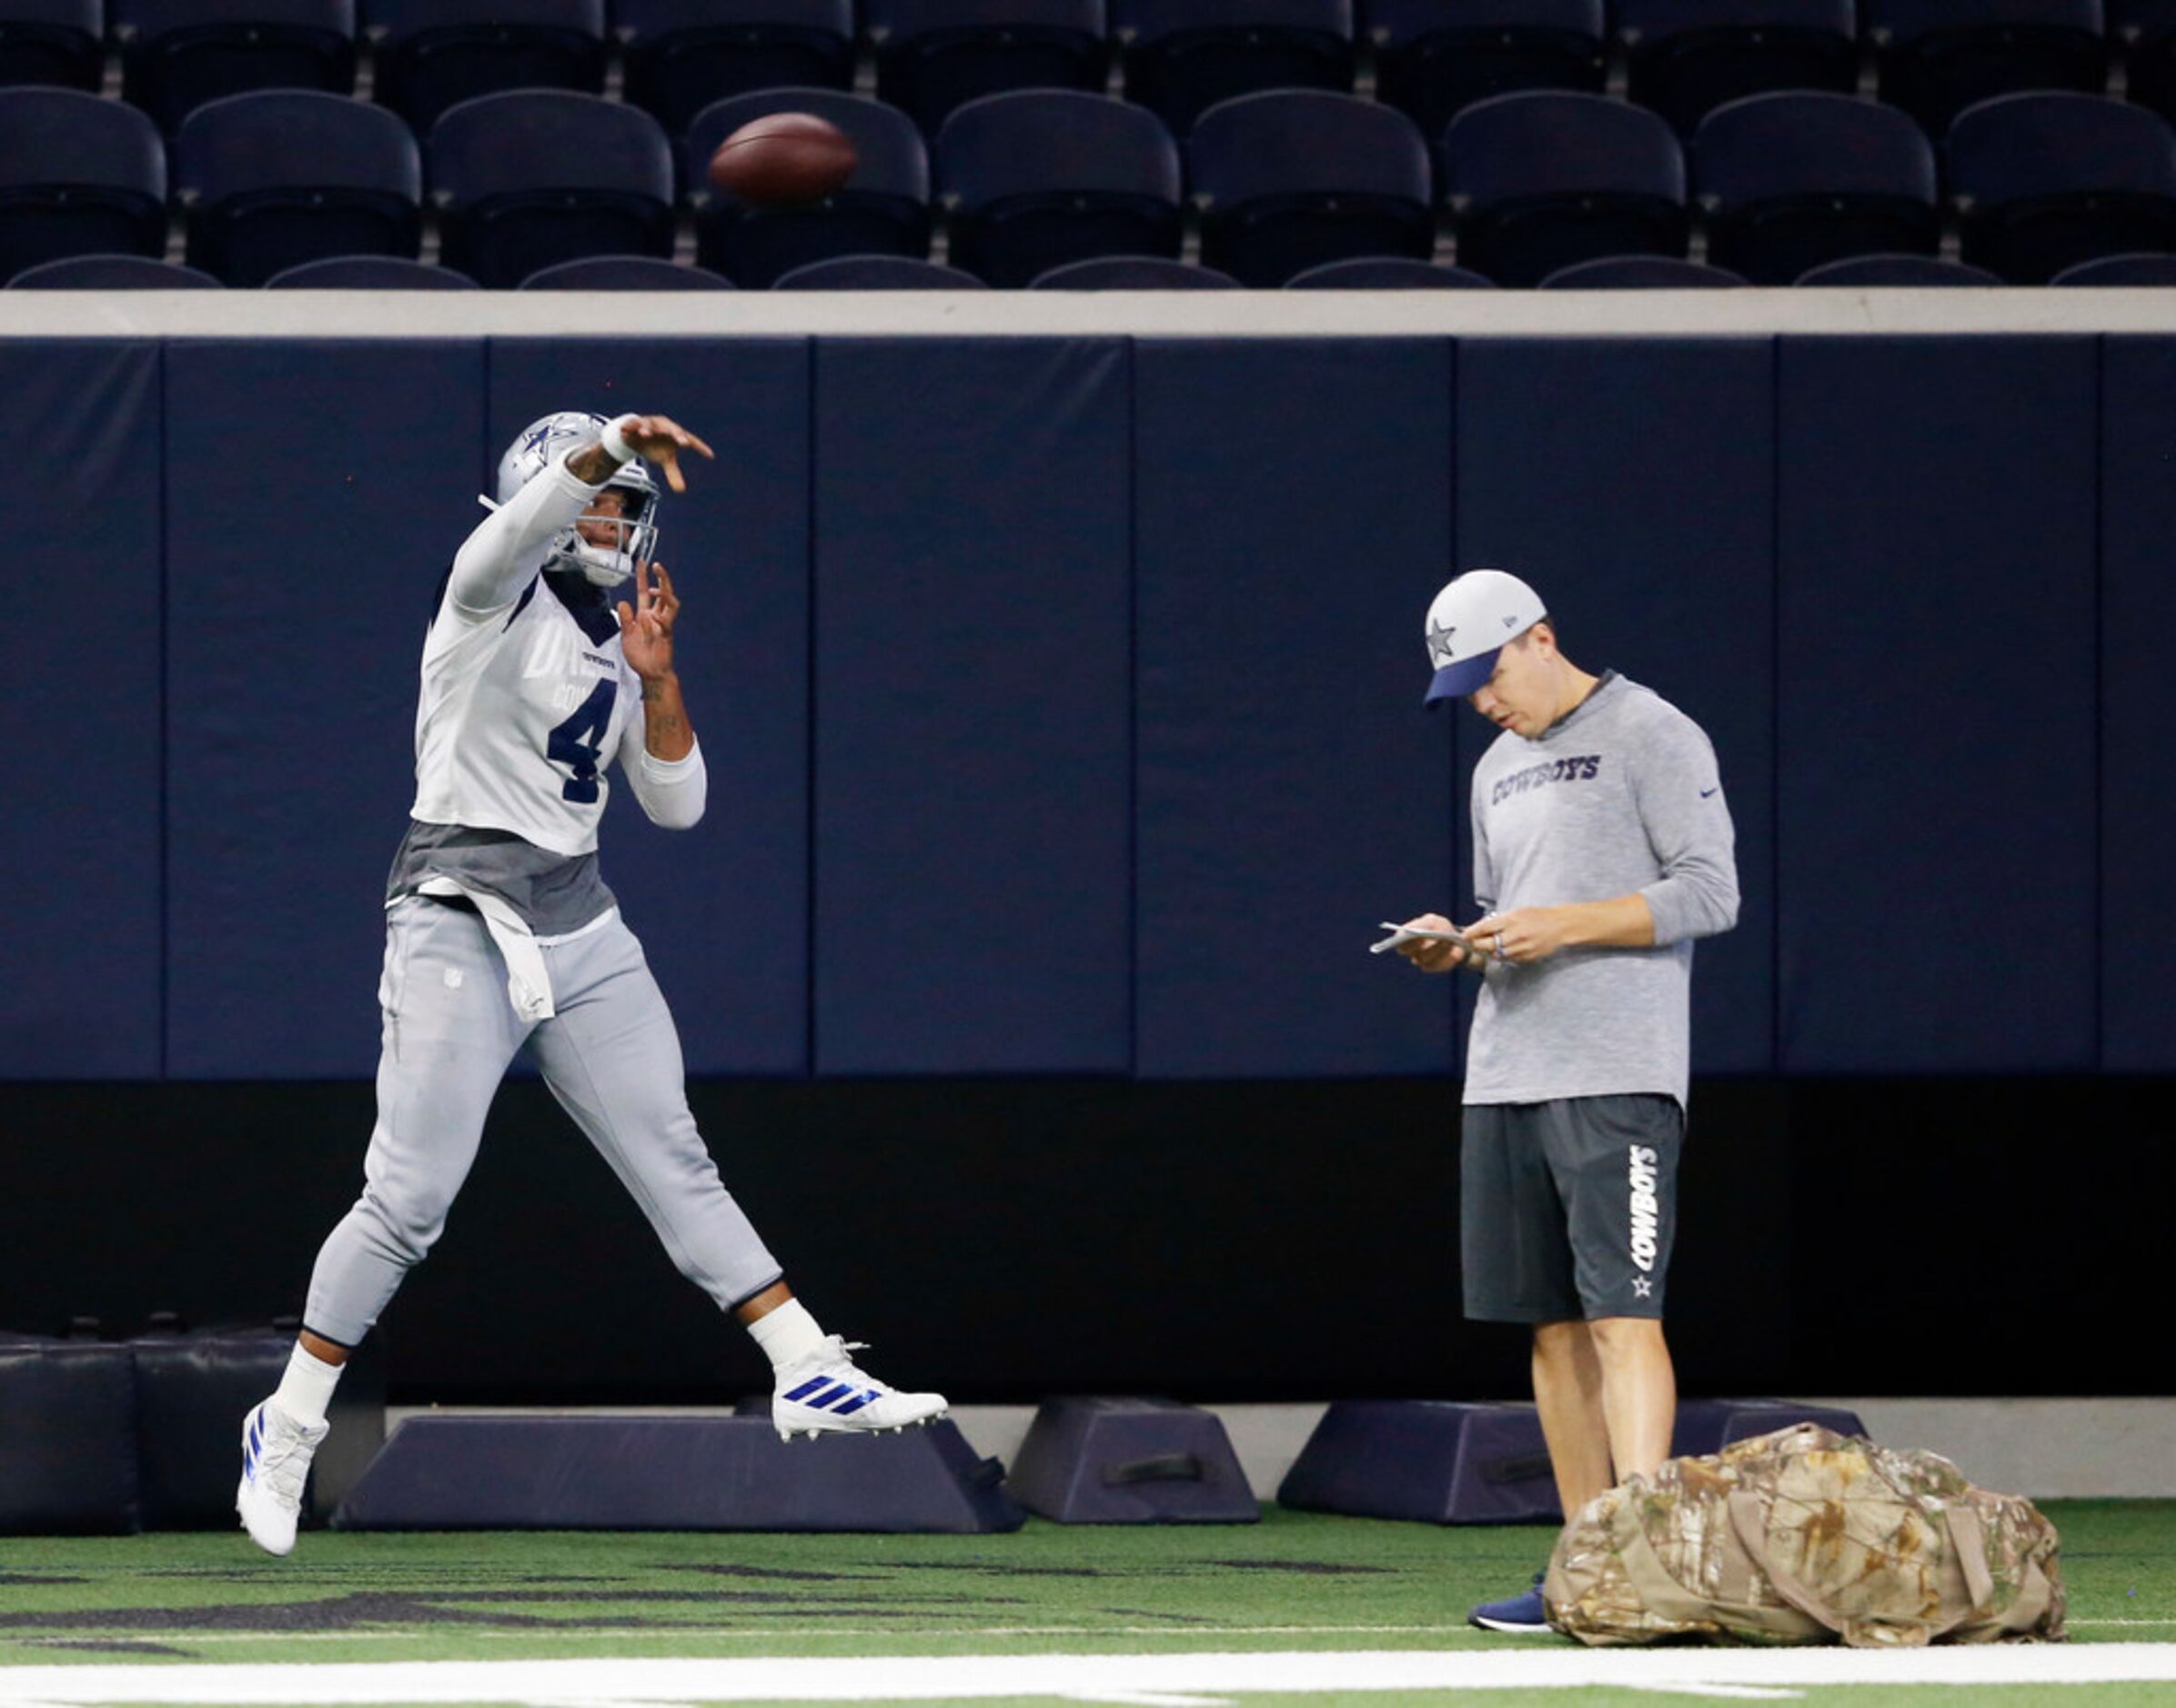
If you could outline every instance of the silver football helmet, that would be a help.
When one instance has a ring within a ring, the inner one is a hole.
[[[577,569],[593,584],[609,588],[620,582],[654,558],[659,485],[647,464],[639,457],[622,465],[605,485],[623,494],[624,516],[609,519],[618,537],[610,547],[591,546],[572,525],[553,537],[545,568]],[[571,449],[600,437],[609,419],[589,412],[569,411],[548,415],[530,424],[515,439],[499,461],[496,499],[500,506]],[[608,518],[589,518],[592,526]]]

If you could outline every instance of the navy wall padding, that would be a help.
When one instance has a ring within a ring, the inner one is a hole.
[[[167,347],[167,764],[169,994],[167,1073],[179,1078],[369,1077],[377,1062],[385,877],[413,799],[413,732],[420,650],[438,581],[478,517],[475,484],[485,393],[481,341],[176,341]]]
[[[2176,338],[2111,337],[2103,341],[2101,382],[2100,867],[2101,1068],[2126,1072],[2176,1071],[2176,1005],[2170,997],[2170,948],[2176,935],[2176,752],[2161,734],[2168,699],[2165,638],[2176,629],[2176,578],[2170,566],[2176,529]]]
[[[1792,1072],[2020,1072],[2092,1069],[2096,1064],[2096,534],[2097,353],[2090,338],[1790,338],[1780,351],[1778,892],[1781,1067]]]
[[[815,954],[816,1066],[821,1072],[1126,1071],[1130,1064],[1131,672],[1128,345],[1111,340],[841,340],[818,346],[814,376]]]
[[[566,408],[668,415],[710,445],[716,459],[685,459],[686,493],[664,492],[658,550],[683,604],[675,636],[675,665],[709,777],[705,818],[686,832],[651,826],[617,770],[600,839],[600,866],[671,1005],[690,1073],[802,1074],[809,1069],[808,991],[808,346],[805,340],[656,341],[499,339],[490,347],[489,458],[536,417]]]
[[[1366,952],[1379,921],[1453,909],[1451,738],[1443,719],[1421,709],[1429,674],[1422,631],[1427,602],[1450,572],[1451,349],[1448,341],[1143,342],[1135,354],[1139,789],[1136,1071],[1151,1077],[1447,1073],[1457,1060],[1450,983]]]
[[[1773,352],[1768,340],[1471,340],[1459,351],[1458,563],[1505,568],[1530,582],[1551,609],[1566,655],[1590,671],[1612,667],[1688,713],[1714,742],[1736,830],[1742,906],[1738,928],[1695,949],[1693,1061],[1699,1072],[1768,1072],[1774,1067]],[[1446,708],[1458,723],[1462,784],[1496,733],[1464,705]],[[1472,916],[1470,887],[1460,897],[1462,924]]]
[[[0,980],[0,1079],[155,1078],[161,1072],[160,658],[161,349],[152,341],[0,342],[0,387],[23,429],[11,436],[10,471],[0,503],[7,538],[21,547],[0,674],[0,720],[15,748],[0,820],[0,869],[10,874],[5,978]]]
[[[36,621],[10,629],[0,708],[98,755],[94,780],[59,761],[20,765],[0,832],[18,901],[0,1014],[0,1079],[368,1079],[377,1058],[382,879],[410,801],[417,660],[433,590],[513,429],[563,403],[683,415],[721,451],[665,509],[664,552],[688,598],[680,663],[712,776],[710,815],[691,833],[656,831],[627,799],[611,809],[604,865],[654,959],[697,1075],[1046,1073],[1194,1078],[1455,1073],[1472,990],[1364,954],[1378,918],[1471,909],[1466,779],[1490,734],[1465,708],[1423,716],[1422,612],[1454,569],[1494,562],[1527,575],[1557,607],[1570,657],[1647,681],[1716,739],[1739,833],[1742,924],[1698,953],[1693,1064],[1699,1074],[2168,1072],[2176,1032],[2161,989],[2176,794],[2153,730],[2176,510],[2176,340],[2143,336],[1646,340],[48,340],[0,342],[0,374],[39,421],[6,503],[23,535],[54,514],[101,589],[98,693]]]

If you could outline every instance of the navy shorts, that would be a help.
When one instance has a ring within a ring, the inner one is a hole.
[[[1677,1220],[1677,1176],[1684,1128],[1683,1110],[1674,1098],[1657,1094],[1618,1094],[1524,1104],[1471,1105],[1464,1109],[1461,1155],[1461,1221],[1465,1314],[1472,1320],[1534,1323],[1617,1317],[1660,1318]]]

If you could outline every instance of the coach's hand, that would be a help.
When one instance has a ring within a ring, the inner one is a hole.
[[[1536,906],[1487,916],[1463,929],[1464,933],[1491,957],[1516,964],[1526,964],[1542,960],[1567,946],[1565,910]]]
[[[1466,951],[1456,944],[1417,938],[1396,944],[1394,949],[1423,971],[1435,973],[1450,971],[1467,959]],[[1441,931],[1452,929],[1449,920],[1440,914],[1428,913],[1404,922],[1404,929]]]

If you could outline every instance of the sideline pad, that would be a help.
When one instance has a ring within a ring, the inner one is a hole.
[[[1255,1523],[1261,1511],[1220,1419],[1208,1411],[1154,1398],[1067,1397],[1043,1402],[1015,1457],[1006,1488],[1011,1497],[1035,1514],[1067,1523],[1206,1522]]]
[[[768,1416],[423,1416],[410,1418],[395,1433],[335,1514],[341,1530],[659,1530],[984,1533],[1018,1530],[1025,1514],[1002,1493],[1000,1462],[980,1458],[949,1419],[892,1434],[835,1435],[789,1443],[780,1441]]]
[[[1281,1504],[1299,1510],[1455,1525],[1556,1522],[1561,1518],[1547,1449],[1536,1411],[1531,1404],[1405,1401],[1344,1401],[1330,1405],[1284,1479],[1276,1497]],[[1865,1432],[1859,1417],[1849,1412],[1780,1400],[1709,1400],[1680,1402],[1673,1440],[1673,1455],[1710,1454],[1737,1441],[1806,1420],[1849,1436]]]
[[[1593,1688],[1674,1689],[1731,1694],[1839,1685],[2049,1686],[2176,1682],[2176,1643],[2073,1645],[1976,1645],[1907,1652],[1840,1649],[1191,1653],[1159,1655],[1055,1654],[715,1660],[614,1660],[118,1667],[100,1665],[0,1669],[0,1703],[579,1703],[973,1699],[1027,1696],[1132,1703],[1231,1694]]]

